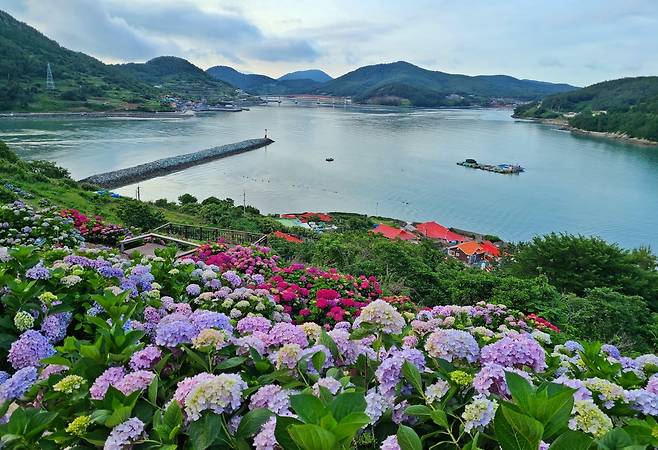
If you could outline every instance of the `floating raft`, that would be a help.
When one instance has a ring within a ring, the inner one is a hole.
[[[481,164],[476,161],[471,159],[468,159],[462,162],[457,162],[457,165],[477,169],[498,173],[503,174],[519,174],[525,170],[521,165],[505,164],[494,165],[488,164]]]

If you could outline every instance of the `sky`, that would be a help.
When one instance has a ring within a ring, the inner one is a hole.
[[[628,76],[658,75],[658,0],[404,0],[338,0],[334,1],[248,0],[2,0],[0,8],[36,28],[65,47],[90,54],[107,63],[142,62],[157,56],[168,55],[183,57],[204,69],[216,65],[228,65],[246,73],[260,73],[276,77],[295,70],[319,68],[335,77],[365,65],[404,60],[428,69],[469,75],[502,74],[523,78],[585,86],[600,81]]]

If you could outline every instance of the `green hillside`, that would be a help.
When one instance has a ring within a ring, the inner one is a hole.
[[[132,63],[117,65],[116,67],[127,75],[136,78],[152,87],[160,94],[178,96],[190,99],[206,99],[210,101],[224,99],[234,94],[234,88],[228,84],[213,77],[185,59],[171,56],[163,56],[152,59],[145,63]]]
[[[343,96],[353,96],[356,101],[379,103],[396,103],[420,106],[438,106],[487,104],[491,98],[538,99],[551,94],[576,89],[571,85],[549,83],[530,80],[520,80],[509,76],[499,75],[466,76],[427,70],[406,62],[401,61],[396,63],[374,65],[362,67],[322,85],[318,90],[319,93]]]
[[[206,72],[215,79],[222,81],[252,94],[261,95],[273,95],[300,94],[312,92],[323,84],[322,83],[311,79],[293,77],[277,80],[264,75],[254,74],[245,74],[227,66],[215,66],[208,69]]]
[[[0,11],[0,111],[40,111],[103,110],[136,106],[151,107],[156,105],[154,93],[146,84],[123,72],[83,53],[68,50],[28,25],[18,21],[5,12]],[[55,91],[46,91],[46,67],[50,62],[55,84]]]
[[[541,101],[520,106],[515,111],[515,117],[544,119],[565,117],[570,125],[583,130],[624,134],[636,138],[658,141],[658,77],[643,77],[625,78],[598,83],[576,91],[549,96]]]

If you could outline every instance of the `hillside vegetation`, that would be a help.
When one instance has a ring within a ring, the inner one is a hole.
[[[473,76],[459,75],[427,70],[403,61],[393,63],[365,66],[328,82],[319,88],[317,92],[341,96],[353,96],[356,101],[379,103],[383,102],[406,104],[417,106],[463,106],[480,104],[485,105],[493,98],[538,99],[547,95],[576,89],[572,86],[564,84],[555,84],[529,80],[521,80],[508,76],[501,75],[485,76]]]
[[[146,83],[164,95],[182,97],[188,99],[205,99],[211,101],[228,97],[234,94],[234,88],[225,82],[217,80],[201,69],[184,59],[171,56],[163,56],[152,59],[145,63],[130,63],[115,66],[121,71]]]
[[[583,130],[624,134],[630,137],[645,139],[658,142],[658,77],[635,77],[601,82],[576,91],[548,96],[540,102],[536,102],[518,107],[515,111],[516,117],[531,118],[558,118],[569,113],[578,113],[574,116],[568,118],[569,125]]]

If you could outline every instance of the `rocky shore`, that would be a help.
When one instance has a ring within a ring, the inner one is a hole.
[[[115,171],[98,174],[79,180],[81,182],[91,183],[104,188],[115,188],[164,175],[190,167],[225,157],[245,152],[266,146],[274,142],[271,138],[258,138],[215,147],[200,151],[162,159]]]
[[[574,127],[568,124],[567,120],[563,118],[548,119],[521,117],[512,114],[512,118],[519,120],[531,122],[557,126],[564,130],[570,131],[575,134],[600,138],[613,139],[635,144],[656,146],[658,142],[646,139],[633,137],[623,133],[605,132],[592,131]]]

